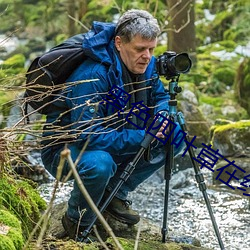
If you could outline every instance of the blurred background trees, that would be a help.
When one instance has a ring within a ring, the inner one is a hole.
[[[168,50],[189,53],[194,64],[189,74],[182,76],[181,80],[189,82],[190,86],[194,85],[197,92],[200,104],[213,105],[213,110],[218,117],[224,116],[221,112],[217,112],[220,106],[236,104],[237,114],[229,114],[229,118],[233,120],[249,118],[250,110],[248,97],[250,85],[249,60],[250,53],[249,44],[250,30],[249,26],[250,20],[250,2],[246,0],[229,0],[225,1],[219,0],[181,0],[177,1],[171,0],[140,0],[134,1],[108,0],[0,0],[1,25],[0,32],[0,59],[2,71],[0,71],[0,84],[4,85],[9,84],[18,85],[23,84],[25,79],[16,77],[18,73],[24,74],[30,62],[34,57],[75,34],[85,32],[90,28],[93,20],[112,22],[116,22],[118,17],[125,11],[132,8],[146,9],[157,18],[160,24],[162,32],[159,38],[159,44],[155,51],[155,57]],[[16,41],[15,48],[11,49],[10,43]],[[15,80],[9,81],[9,77],[15,76]],[[23,61],[22,68],[19,61]],[[223,98],[224,93],[228,98]],[[243,108],[238,110],[238,105]],[[6,101],[6,97],[1,99]]]

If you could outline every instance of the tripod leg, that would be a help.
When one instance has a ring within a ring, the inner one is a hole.
[[[186,134],[185,138],[188,149],[189,155],[194,168],[196,181],[197,181],[199,188],[203,195],[213,226],[215,232],[220,246],[221,250],[225,250],[217,224],[213,213],[212,209],[206,190],[206,185],[204,181],[204,178],[199,168],[197,162],[193,159],[196,158],[192,147],[189,146],[188,142],[190,142],[189,136],[188,133],[183,115],[181,112],[178,112],[177,114],[177,118],[182,129],[185,134]]]
[[[169,120],[173,122],[170,123],[170,130],[168,131],[172,131],[166,145],[166,151],[165,172],[165,188],[164,207],[163,221],[162,232],[162,242],[165,243],[166,241],[166,236],[168,231],[167,224],[168,210],[169,190],[169,186],[172,173],[172,171],[174,164],[174,149],[172,143],[174,137],[173,128],[173,124],[174,118],[170,116],[169,119]]]

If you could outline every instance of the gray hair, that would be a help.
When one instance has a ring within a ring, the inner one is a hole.
[[[160,33],[160,29],[157,20],[148,12],[144,10],[137,10],[133,9],[126,12],[120,17],[116,26],[116,36],[120,36],[126,43],[130,42],[135,35],[139,35],[143,38],[148,40],[152,40],[156,38]]]

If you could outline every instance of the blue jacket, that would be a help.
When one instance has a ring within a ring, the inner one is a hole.
[[[88,57],[72,74],[67,81],[68,86],[63,92],[64,101],[57,101],[53,110],[47,117],[47,123],[63,128],[63,138],[68,137],[81,148],[89,139],[87,150],[103,150],[115,155],[121,155],[134,153],[140,148],[140,144],[146,134],[145,129],[131,128],[126,128],[125,124],[126,120],[123,114],[119,116],[114,113],[114,108],[110,105],[105,105],[103,99],[111,88],[115,85],[121,89],[123,89],[122,71],[121,64],[117,56],[114,52],[114,37],[115,25],[110,23],[94,22],[92,28],[85,36],[83,43],[83,47]],[[148,101],[146,105],[155,106],[154,113],[164,110],[168,110],[168,104],[169,96],[165,91],[163,85],[158,76],[155,70],[155,58],[153,57],[145,73],[145,76],[147,81],[146,85],[150,87],[147,91]],[[45,132],[45,136],[49,135],[56,136],[61,132]],[[65,104],[68,111],[64,112],[60,110]],[[87,80],[82,83],[77,81]]]

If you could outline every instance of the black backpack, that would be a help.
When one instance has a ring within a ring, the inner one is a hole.
[[[30,105],[33,109],[42,114],[47,114],[50,109],[54,99],[59,96],[58,92],[65,84],[66,80],[70,75],[86,58],[82,44],[84,39],[85,34],[79,34],[70,38],[61,44],[51,49],[47,52],[41,56],[36,58],[31,64],[27,71],[26,76],[26,87],[24,95],[25,105],[25,112],[27,115],[28,105]]]

